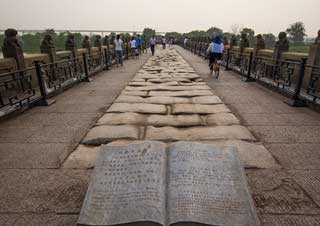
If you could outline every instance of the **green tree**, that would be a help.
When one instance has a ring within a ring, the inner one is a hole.
[[[228,38],[226,39],[230,40],[233,34],[229,32],[226,32],[222,33],[223,38]]]
[[[181,33],[175,32],[168,32],[168,34],[167,32],[165,36],[168,40],[169,37],[174,37],[176,39],[181,40],[183,36]]]
[[[57,51],[60,51],[65,49],[65,44],[68,33],[69,32],[62,32],[58,34],[54,40],[54,43]]]
[[[209,28],[206,32],[210,37],[215,36],[219,34],[222,34],[223,32],[223,30],[219,28],[215,27],[210,27],[212,28]]]
[[[192,31],[186,34],[186,36],[190,37],[188,38],[199,37],[208,37],[208,33],[206,31],[200,30],[201,31],[197,30],[193,30],[195,31]]]
[[[81,47],[82,39],[83,41],[83,35],[82,37],[81,33],[74,33],[74,38],[76,46],[79,48]]]
[[[265,40],[266,48],[272,49],[275,45],[276,41],[276,36],[271,33],[267,33],[269,34],[264,34],[262,35],[264,40]]]
[[[156,31],[154,29],[148,28],[144,28],[143,32],[143,36],[147,39],[145,40],[149,40],[153,35],[156,35]]]
[[[303,22],[297,22],[295,23],[290,25],[288,29],[286,30],[289,35],[289,40],[295,43],[302,43],[304,41],[304,37],[306,36],[305,30],[305,26]]]
[[[43,34],[42,33],[38,33],[34,34],[28,33],[30,34],[25,34],[21,36],[21,39],[23,44],[22,48],[23,47],[24,52],[29,53],[33,53],[40,52],[40,45],[43,38]]]
[[[241,34],[244,33],[246,34],[249,41],[251,47],[255,45],[256,40],[255,39],[255,33],[253,29],[249,28],[243,28],[241,32]]]

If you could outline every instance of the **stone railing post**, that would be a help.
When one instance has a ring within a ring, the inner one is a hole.
[[[307,66],[306,71],[303,84],[306,84],[303,86],[306,88],[305,86],[309,86],[309,83],[312,76],[312,72],[313,74],[315,69],[310,66],[320,66],[320,40],[319,42],[314,44],[310,46],[308,58],[307,62],[308,68]]]
[[[49,62],[53,63],[57,61],[56,51],[55,48],[52,37],[50,34],[46,34],[40,46],[40,52],[46,54],[48,54],[49,58]]]
[[[274,65],[272,69],[272,77],[274,76],[276,72],[276,68],[277,68],[279,64],[279,60],[281,59],[282,53],[287,52],[289,49],[289,42],[287,38],[287,34],[284,32],[280,32],[278,36],[279,40],[277,41],[275,46],[274,49],[273,57]]]
[[[72,57],[74,59],[78,57],[77,47],[75,41],[74,36],[73,34],[69,34],[67,37],[65,45],[65,49],[69,51],[71,51]]]
[[[25,61],[22,47],[18,40],[16,36],[17,36],[18,33],[17,30],[13,29],[7,29],[5,32],[5,38],[3,44],[2,50],[4,58],[14,58],[16,62],[18,71],[19,70],[21,70],[25,69]]]

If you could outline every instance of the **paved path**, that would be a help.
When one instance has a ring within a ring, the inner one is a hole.
[[[114,68],[110,71],[102,72],[94,77],[94,81],[90,83],[82,83],[55,97],[57,103],[48,107],[36,107],[10,120],[0,123],[0,226],[70,226],[76,223],[87,186],[90,170],[84,169],[63,169],[61,166],[65,159],[73,150],[96,121],[114,100],[139,68],[145,63],[149,55],[143,55],[139,60],[126,61],[123,68]]]
[[[195,55],[181,48],[177,47],[179,52],[201,76],[207,83],[234,113],[240,120],[243,125],[247,126],[259,141],[261,141],[281,167],[280,169],[268,168],[270,169],[246,169],[254,200],[258,210],[262,225],[271,226],[313,226],[320,225],[320,114],[313,111],[307,108],[293,108],[284,103],[285,98],[279,94],[271,91],[256,83],[245,83],[240,80],[239,75],[232,72],[223,72],[218,80],[209,77],[207,62]]]

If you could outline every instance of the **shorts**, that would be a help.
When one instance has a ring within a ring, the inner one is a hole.
[[[209,64],[215,63],[213,62],[221,61],[222,57],[222,53],[216,53],[212,52],[210,53]]]

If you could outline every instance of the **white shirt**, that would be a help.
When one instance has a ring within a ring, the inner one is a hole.
[[[156,45],[156,38],[150,38],[150,45]]]
[[[131,40],[130,43],[130,47],[132,48],[136,48],[136,40]]]
[[[224,49],[224,47],[223,43],[219,44],[217,44],[212,42],[208,48],[207,50],[208,54],[209,52],[218,53],[223,53]]]
[[[116,38],[114,41],[115,46],[115,50],[118,51],[122,51],[122,43],[123,43],[121,39],[117,40]]]

